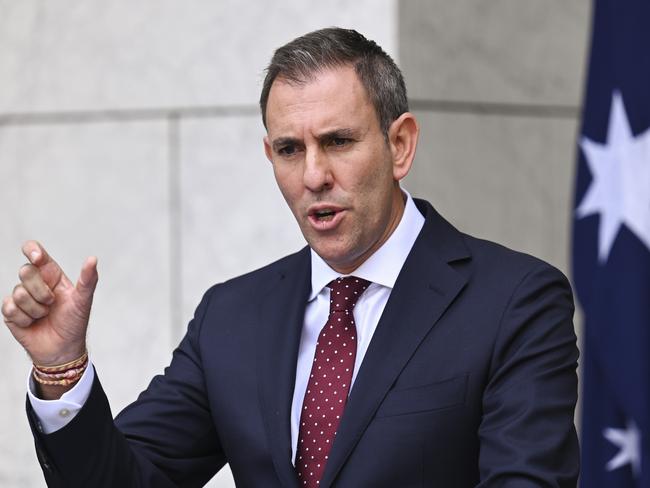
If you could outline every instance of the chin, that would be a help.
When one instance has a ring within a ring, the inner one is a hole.
[[[354,258],[351,258],[349,253],[342,251],[336,252],[332,249],[327,250],[312,248],[331,268],[342,274],[350,274],[361,264],[358,257]]]
[[[346,253],[340,250],[334,249],[330,247],[324,246],[310,245],[311,248],[325,261],[332,267],[339,266],[345,266],[345,263],[350,260],[346,258]]]

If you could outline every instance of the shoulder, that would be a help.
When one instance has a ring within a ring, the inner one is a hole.
[[[289,275],[299,275],[303,277],[308,276],[310,268],[309,248],[305,247],[297,252],[286,256],[257,269],[214,285],[207,290],[203,298],[202,302],[212,301],[216,299],[223,300],[243,299],[249,301],[253,297],[272,288],[278,281]]]
[[[436,211],[427,201],[417,200],[418,207],[425,217],[425,225],[419,238],[427,249],[419,254],[419,258],[435,257],[444,260],[454,269],[464,275],[469,281],[478,280],[483,283],[493,283],[502,288],[508,288],[513,286],[528,275],[539,272],[554,276],[557,280],[568,283],[564,274],[552,265],[527,253],[516,251],[498,243],[473,236],[459,230]]]
[[[468,288],[474,292],[470,294],[475,297],[479,295],[485,300],[489,300],[493,306],[499,309],[502,319],[519,317],[523,312],[534,314],[543,309],[564,315],[569,321],[573,314],[573,295],[570,283],[562,271],[545,261],[526,253],[516,251],[496,243],[464,234],[463,238],[472,256],[471,261],[464,270],[468,280]]]
[[[474,268],[487,276],[497,279],[503,279],[507,277],[514,280],[520,280],[532,273],[547,273],[554,276],[563,281],[568,281],[563,273],[557,268],[548,262],[526,253],[514,250],[500,244],[466,234],[462,234],[464,242],[470,251]]]

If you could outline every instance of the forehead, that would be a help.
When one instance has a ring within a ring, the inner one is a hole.
[[[324,70],[315,74],[313,78],[302,83],[294,83],[280,77],[273,82],[268,99],[266,116],[269,133],[279,130],[282,131],[290,129],[296,124],[314,126],[335,126],[344,123],[371,124],[376,121],[375,111],[364,88],[352,66],[343,66],[336,68]]]

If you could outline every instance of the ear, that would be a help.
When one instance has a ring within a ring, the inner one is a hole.
[[[399,181],[407,175],[410,169],[415,156],[419,132],[419,126],[414,115],[409,112],[405,112],[391,124],[388,133],[388,143],[391,151],[393,163],[393,174],[395,181]]]
[[[272,163],[273,163],[272,156],[272,150],[268,135],[265,135],[263,139],[264,149],[267,159]]]

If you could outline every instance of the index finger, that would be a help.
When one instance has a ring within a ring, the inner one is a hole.
[[[27,240],[22,246],[22,251],[24,255],[29,261],[32,264],[39,267],[43,266],[53,261],[52,259],[44,248],[39,242],[32,240]]]
[[[55,260],[51,258],[43,246],[37,241],[30,240],[25,242],[22,247],[23,254],[27,257],[32,265],[36,266],[43,280],[52,291],[55,291],[55,288],[60,282],[67,286],[71,285],[61,268]]]

